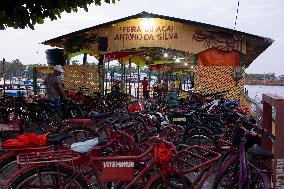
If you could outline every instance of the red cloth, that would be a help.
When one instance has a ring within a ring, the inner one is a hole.
[[[128,108],[128,112],[138,112],[142,111],[142,108],[140,104],[138,103],[137,103],[130,105]]]
[[[245,111],[249,111],[249,107],[245,106],[239,106],[238,109]]]
[[[143,91],[147,91],[148,89],[148,81],[146,80],[142,80],[142,85]]]
[[[9,139],[7,140],[2,143],[2,147],[7,148],[12,148],[25,147],[29,147],[42,146],[46,145],[46,136],[47,134],[40,135],[38,136],[32,133],[25,133],[23,134],[18,136],[14,139]]]
[[[209,49],[199,53],[198,56],[198,65],[201,66],[240,66],[240,53],[237,51],[224,51],[216,48],[212,48],[210,49]]]
[[[164,175],[165,174],[172,174],[173,172],[172,168],[170,164],[172,153],[167,147],[166,144],[162,143],[161,144],[156,146],[154,149],[154,156],[157,163],[160,167]]]

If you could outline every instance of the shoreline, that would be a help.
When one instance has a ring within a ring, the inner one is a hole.
[[[247,83],[243,84],[246,85],[250,85],[255,86],[259,85],[268,86],[284,86],[284,84],[270,84],[256,83],[258,84],[254,83],[255,84]]]

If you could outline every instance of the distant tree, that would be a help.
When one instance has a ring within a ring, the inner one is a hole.
[[[276,78],[275,73],[268,73],[266,74],[246,74],[246,78],[252,80],[275,80]]]
[[[29,64],[31,65],[26,65],[25,71],[25,75],[27,79],[32,79],[33,77],[33,68],[36,67],[44,66],[41,64]],[[38,78],[44,77],[42,75],[44,74],[38,74]]]
[[[51,20],[55,20],[62,17],[60,16],[64,11],[68,13],[77,12],[78,8],[82,8],[86,11],[88,11],[88,6],[93,3],[96,5],[100,6],[103,1],[107,3],[115,3],[116,0],[12,0],[6,1],[8,0],[2,0],[0,3],[0,29],[4,29],[8,27],[12,27],[16,29],[19,28],[24,28],[29,27],[34,30],[34,24],[40,24],[44,23],[44,18],[50,18]]]
[[[6,62],[6,60],[3,68],[3,62],[1,59],[0,63],[1,67],[0,72],[1,77],[3,77],[4,72],[5,74],[5,78],[15,77],[22,76],[23,76],[24,66],[20,61],[21,60],[16,59],[11,62]]]

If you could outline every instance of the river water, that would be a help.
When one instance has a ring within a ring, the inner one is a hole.
[[[262,94],[267,93],[276,94],[280,96],[284,97],[284,86],[275,86],[257,85],[245,85],[245,89],[249,90],[248,91],[248,96],[253,99],[257,101],[261,101],[262,99]]]

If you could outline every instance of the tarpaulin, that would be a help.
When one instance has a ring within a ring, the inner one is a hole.
[[[240,66],[240,52],[236,51],[224,51],[216,48],[212,48],[207,50],[206,50],[198,54],[198,66]]]

